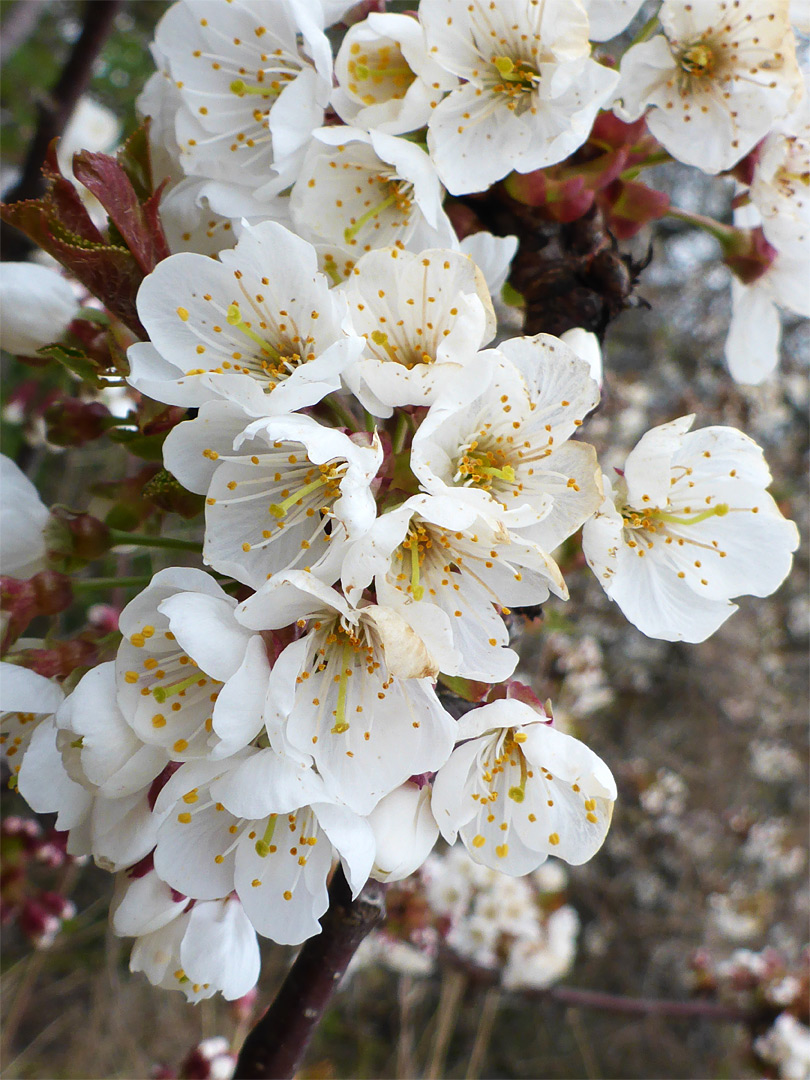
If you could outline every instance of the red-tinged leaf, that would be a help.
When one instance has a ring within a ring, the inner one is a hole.
[[[548,186],[548,179],[545,170],[540,169],[527,173],[510,173],[503,182],[504,188],[509,196],[522,204],[530,206],[543,206],[547,200]]]
[[[131,252],[125,249],[107,245],[94,247],[77,245],[74,237],[69,240],[63,239],[50,229],[50,222],[46,221],[43,229],[41,246],[75,275],[77,279],[139,338],[145,339],[147,335],[137,316],[136,296],[144,275]]]
[[[670,203],[669,197],[663,192],[636,181],[626,181],[616,180],[598,195],[599,201],[606,213],[609,227],[614,236],[620,240],[628,239],[636,235],[645,224],[662,217],[666,214]]]
[[[576,171],[583,179],[588,188],[593,191],[601,190],[615,180],[625,168],[628,158],[628,151],[625,146],[598,156],[576,167]]]
[[[144,205],[140,203],[133,186],[122,165],[110,156],[83,150],[74,157],[74,175],[100,202],[145,274],[150,273],[160,261],[171,253],[161,225],[157,208],[160,197],[160,191],[153,194]]]
[[[449,676],[442,673],[439,677],[439,682],[447,689],[464,700],[477,703],[485,700],[491,689],[491,684],[479,682],[458,676]]]
[[[487,698],[487,703],[500,699],[517,700],[527,704],[539,714],[544,719],[551,719],[543,703],[529,686],[516,680],[510,680],[493,687]]]
[[[90,217],[74,184],[62,174],[58,163],[56,147],[58,141],[54,139],[50,144],[42,169],[43,175],[48,182],[48,188],[42,200],[36,200],[45,204],[49,217],[60,222],[63,228],[87,242],[94,244],[103,244],[107,242]]]
[[[117,152],[116,157],[130,181],[140,202],[146,201],[155,193],[149,141],[149,132],[151,119],[147,117],[143,123],[131,134]]]
[[[622,121],[613,112],[601,112],[596,118],[588,141],[600,145],[616,148],[633,145],[647,134],[646,122],[644,117],[630,123]]]

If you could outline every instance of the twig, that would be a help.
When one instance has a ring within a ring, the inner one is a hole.
[[[752,1018],[751,1011],[704,1000],[682,1001],[663,999],[634,998],[597,991],[567,987],[554,987],[549,989],[519,991],[522,997],[551,999],[565,1005],[638,1015],[655,1015],[671,1017],[702,1017],[713,1020],[736,1022],[743,1022]]]
[[[491,1038],[500,1001],[500,990],[496,987],[492,987],[487,991],[479,1020],[474,1042],[464,1080],[476,1080],[480,1076],[485,1057]]]
[[[448,1048],[459,1017],[459,1006],[468,982],[466,975],[461,970],[450,970],[445,972],[443,977],[437,1016],[437,1021],[430,1061],[425,1074],[425,1080],[436,1080],[445,1074],[445,1064]]]
[[[421,988],[410,975],[402,975],[399,980],[398,991],[399,1015],[399,1030],[396,1053],[396,1077],[406,1078],[414,1075],[414,1043],[413,1004],[417,997],[421,995]]]
[[[87,0],[84,11],[82,30],[72,49],[56,85],[37,103],[38,119],[36,130],[27,154],[20,179],[5,200],[10,203],[37,197],[45,190],[41,168],[51,141],[62,134],[79,99],[86,89],[92,77],[95,59],[112,30],[115,17],[123,5],[123,0]],[[32,247],[32,242],[15,229],[3,226],[2,258],[9,260],[20,259]]]
[[[247,1037],[240,1053],[235,1072],[235,1080],[254,1080],[258,1078],[289,1080],[299,1067],[312,1036],[327,1007],[336,988],[359,944],[374,927],[383,921],[385,913],[384,894],[386,886],[370,879],[355,901],[340,866],[335,874],[329,889],[329,908],[321,920],[322,932],[305,943],[272,1004]]]

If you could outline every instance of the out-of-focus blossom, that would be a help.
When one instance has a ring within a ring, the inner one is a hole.
[[[2,262],[0,266],[0,348],[15,355],[32,356],[41,348],[62,337],[79,308],[72,286],[62,275],[55,270],[33,263]]]

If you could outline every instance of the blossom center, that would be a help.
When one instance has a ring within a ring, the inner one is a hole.
[[[516,482],[516,474],[505,453],[497,448],[485,449],[477,440],[473,440],[467,447],[462,447],[462,451],[457,463],[455,481],[468,485],[474,485],[485,490],[491,490],[498,480],[513,486]]]
[[[679,61],[681,69],[689,75],[693,75],[699,77],[710,76],[714,73],[715,65],[715,56],[710,46],[704,42],[697,42],[686,49],[682,54]]]
[[[380,46],[371,57],[367,52],[362,52],[359,43],[352,45],[352,55],[347,66],[350,78],[349,89],[353,94],[359,95],[366,106],[393,99],[402,99],[416,76],[405,60],[399,48],[389,45]]]

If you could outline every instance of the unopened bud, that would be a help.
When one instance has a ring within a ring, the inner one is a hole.
[[[46,529],[46,542],[50,556],[72,557],[84,561],[88,561],[96,558],[108,551],[111,545],[110,530],[104,523],[87,513],[77,513],[61,507],[53,507],[51,513],[51,520]]]
[[[84,402],[75,398],[63,398],[52,403],[45,412],[45,420],[47,427],[47,437],[50,442],[58,446],[69,447],[81,446],[102,436],[108,428],[112,413],[100,402]]]

